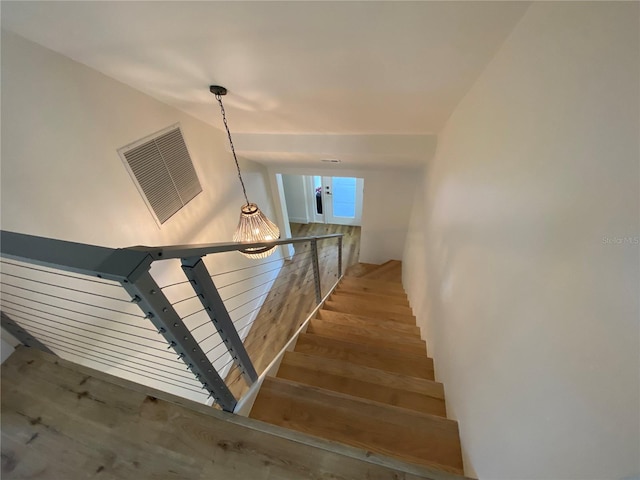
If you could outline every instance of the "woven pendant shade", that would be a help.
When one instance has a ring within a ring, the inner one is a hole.
[[[280,236],[279,228],[264,215],[255,203],[248,203],[242,207],[238,226],[233,236],[234,242],[249,243],[267,242],[277,240]],[[239,251],[248,258],[256,259],[265,258],[274,253],[276,247],[269,247],[249,248]]]
[[[238,226],[233,236],[234,242],[243,243],[264,243],[276,240],[280,238],[280,233],[279,228],[264,215],[255,203],[249,202],[247,194],[228,124],[222,98],[227,92],[226,88],[216,85],[210,85],[210,92],[214,94],[219,104],[225,129],[228,137],[231,150],[246,203],[241,208],[241,213]],[[239,252],[248,258],[259,259],[267,257],[276,251],[276,246],[270,247],[247,248]]]

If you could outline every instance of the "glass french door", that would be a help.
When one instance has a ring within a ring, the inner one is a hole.
[[[363,179],[351,177],[327,177],[313,176],[314,194],[314,216],[317,222],[321,218],[324,223],[344,225],[360,225],[361,223],[363,192]]]

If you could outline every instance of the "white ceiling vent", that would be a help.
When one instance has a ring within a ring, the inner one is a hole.
[[[162,224],[202,191],[199,181],[179,126],[175,125],[162,131],[122,148],[118,151],[145,201],[159,224]]]

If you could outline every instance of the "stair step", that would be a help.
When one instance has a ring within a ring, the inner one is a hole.
[[[348,313],[382,319],[390,320],[412,325],[416,323],[415,318],[412,314],[408,313],[406,308],[396,308],[396,306],[392,306],[385,308],[370,304],[365,301],[339,300],[335,300],[332,295],[323,305],[323,309],[339,312]],[[392,311],[397,309],[401,311]]]
[[[391,282],[402,282],[402,262],[395,260],[391,260],[381,265],[379,268],[372,270],[361,276],[361,278],[383,280]]]
[[[425,413],[446,417],[443,384],[434,381],[386,372],[381,370],[354,364],[350,362],[296,352],[286,352],[277,374],[278,378],[283,378],[350,395]]]
[[[348,286],[346,285],[352,286],[365,287],[384,294],[394,293],[399,293],[405,295],[406,293],[401,283],[393,282],[388,282],[380,280],[368,279],[358,277],[344,276],[341,281],[341,285]]]
[[[250,416],[256,419],[327,439],[362,448],[425,466],[434,466],[453,473],[462,474],[462,461],[457,422],[443,418],[378,403],[279,378],[267,377],[264,382],[251,412]]]
[[[299,337],[294,351],[347,361],[360,365],[400,374],[434,380],[433,360],[424,354],[418,354],[388,350],[377,347],[362,345],[304,332]]]
[[[329,322],[325,322],[319,319],[311,319],[307,332],[314,334],[360,344],[376,347],[382,349],[426,355],[426,343],[421,339],[404,335],[397,335],[370,327],[366,328],[355,326],[349,326],[333,324]]]
[[[410,308],[407,298],[399,295],[387,295],[376,292],[372,292],[356,291],[338,286],[334,291],[335,294],[341,296],[364,300],[374,300],[383,301],[390,304],[403,306]]]
[[[360,277],[373,270],[377,269],[380,265],[375,264],[363,263],[358,263],[348,267],[346,270],[345,275],[353,276],[356,277]]]
[[[343,281],[336,288],[342,291],[353,293],[369,294],[374,295],[383,295],[386,297],[391,297],[409,301],[404,291],[394,290],[381,290],[374,288],[369,287],[362,285],[357,285],[348,281]],[[347,277],[343,277],[344,280]]]
[[[420,338],[420,330],[415,324],[411,325],[391,320],[375,318],[352,314],[321,309],[316,313],[316,318],[324,321],[342,325],[353,325],[365,327],[371,326],[381,330],[388,331],[392,333],[404,334],[410,336]]]

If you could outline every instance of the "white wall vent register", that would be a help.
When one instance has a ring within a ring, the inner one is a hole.
[[[186,204],[200,193],[202,189],[181,131],[179,125],[175,125],[117,150],[150,210],[159,224],[163,224]]]

